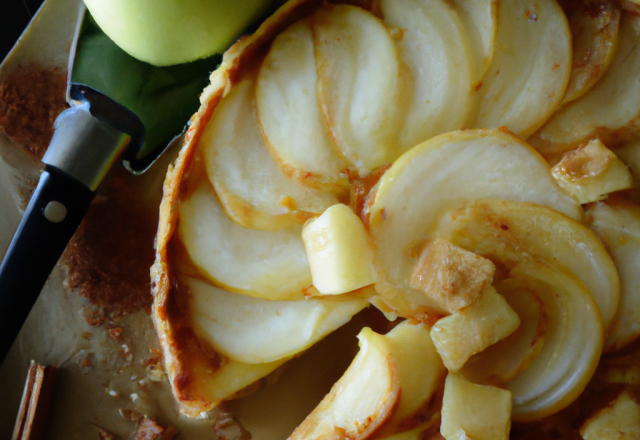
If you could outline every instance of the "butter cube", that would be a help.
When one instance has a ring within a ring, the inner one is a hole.
[[[310,266],[313,284],[321,294],[332,295],[344,293],[364,287],[374,282],[373,252],[369,244],[369,240],[364,226],[358,217],[347,205],[338,204],[329,208],[319,217],[307,221],[303,227],[302,236]]]

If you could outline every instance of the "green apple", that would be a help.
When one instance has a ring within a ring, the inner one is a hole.
[[[270,3],[270,0],[237,0],[232,2],[221,0],[85,0],[85,4],[100,27],[118,46],[137,59],[159,66],[178,64],[191,61],[224,51],[242,31],[262,14]]]

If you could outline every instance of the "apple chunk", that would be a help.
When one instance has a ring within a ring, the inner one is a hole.
[[[180,205],[180,221],[178,227],[178,235],[194,265],[212,282],[228,290],[270,300],[282,300],[303,299],[305,290],[311,286],[311,275],[301,236],[301,225],[277,231],[248,230],[227,217],[218,200],[209,182],[204,180],[197,187]]]
[[[477,199],[492,197],[505,200],[526,201],[548,206],[578,220],[583,214],[580,205],[562,190],[551,176],[549,166],[537,152],[516,137],[497,130],[470,130],[448,133],[434,138],[414,148],[399,158],[383,176],[369,199],[365,212],[373,238],[377,246],[375,263],[378,277],[376,288],[386,300],[402,304],[388,304],[404,317],[414,309],[412,301],[422,302],[425,294],[410,288],[409,283],[412,271],[418,261],[420,249],[426,241],[434,238],[438,221],[444,213]]]
[[[520,326],[520,320],[518,316],[501,295],[497,293],[493,287],[488,286],[482,295],[478,303],[458,312],[437,321],[431,330],[431,335],[436,348],[447,368],[451,371],[458,371],[470,357],[511,334]]]
[[[392,162],[398,154],[395,140],[401,119],[398,97],[400,85],[398,53],[394,42],[382,21],[364,9],[348,5],[335,5],[327,3],[311,16],[318,75],[318,96],[332,136],[341,154],[355,167],[361,176],[366,176],[374,169]]]
[[[441,433],[446,440],[460,440],[464,439],[485,440],[508,440],[511,423],[510,417],[511,413],[511,393],[507,390],[494,387],[475,384],[470,382],[458,375],[451,373],[447,376],[445,384],[442,413]]]
[[[364,328],[358,336],[360,343],[360,350],[345,373],[334,385],[329,393],[293,433],[288,439],[293,440],[316,440],[334,438],[347,438],[355,440],[365,439],[390,417],[400,395],[400,388],[391,350],[384,336],[378,335],[368,328]]]
[[[234,86],[219,104],[199,141],[200,150],[205,163],[207,174],[228,215],[244,227],[256,229],[272,230],[283,229],[302,222],[314,214],[321,214],[326,208],[338,202],[336,197],[305,186],[286,177],[275,165],[263,142],[255,112],[253,78],[250,76]]]
[[[358,299],[344,299],[338,300],[320,299],[289,301],[271,301],[225,291],[195,279],[188,279],[186,283],[190,297],[190,315],[200,337],[209,341],[217,351],[231,358],[250,364],[266,363],[290,357],[306,349],[330,333],[350,320],[352,316],[367,306],[366,300]]]
[[[621,392],[614,401],[591,418],[581,427],[580,432],[584,440],[613,440],[632,439],[640,437],[640,406],[637,402],[633,400],[628,392]]]
[[[410,287],[420,290],[444,313],[449,314],[457,312],[478,302],[484,289],[492,282],[495,271],[495,265],[489,260],[459,247],[443,239],[436,238],[423,249],[418,263],[415,267],[410,280]]]
[[[362,223],[358,217],[347,205],[337,204],[328,209],[320,216],[307,222],[303,227],[302,234],[311,270],[313,285],[321,294],[330,295],[345,293],[374,283],[373,252],[368,244],[369,239]]]
[[[624,163],[599,140],[595,138],[586,145],[564,155],[562,159],[552,170],[552,174],[556,179],[561,187],[565,189],[582,204],[588,203],[604,199],[610,192],[631,188],[633,184],[632,176]]]
[[[347,179],[344,173],[348,165],[338,154],[321,110],[317,94],[318,80],[312,33],[308,20],[299,20],[276,37],[259,70],[256,88],[256,101],[260,124],[267,145],[277,164],[285,174],[307,185],[336,193],[346,192]]]
[[[396,41],[403,69],[401,72],[404,89],[400,99],[401,108],[407,109],[403,127],[400,133],[399,144],[401,153],[434,136],[445,132],[462,128],[466,122],[470,108],[472,80],[475,79],[472,64],[474,60],[468,46],[465,30],[456,12],[447,4],[440,0],[381,0],[380,6],[385,23],[390,27],[401,30],[401,36]]]

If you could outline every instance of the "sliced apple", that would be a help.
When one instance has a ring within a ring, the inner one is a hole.
[[[622,14],[619,33],[619,45],[611,65],[604,76],[584,95],[559,109],[549,121],[528,141],[545,155],[569,150],[598,135],[606,145],[612,145],[636,132],[640,116],[640,89],[636,72],[640,69],[640,47],[637,43],[640,38],[640,17],[629,14]]]
[[[438,412],[433,416],[414,428],[388,435],[384,435],[382,432],[378,432],[373,438],[375,440],[424,440],[426,432],[437,432],[437,425],[440,421],[440,413]]]
[[[201,154],[204,160],[208,176],[225,210],[234,221],[247,228],[270,230],[282,229],[304,221],[312,215],[322,213],[326,208],[338,202],[336,197],[313,189],[287,178],[275,165],[263,142],[256,116],[253,96],[254,82],[251,76],[233,87],[227,96],[222,99],[199,141]]]
[[[447,377],[445,384],[442,413],[442,421],[440,431],[445,440],[508,440],[511,423],[511,395],[509,391],[491,386],[478,385],[470,382],[454,373],[450,373]]]
[[[357,440],[366,439],[389,418],[400,396],[400,387],[390,348],[384,336],[378,335],[368,328],[364,328],[358,336],[360,343],[360,350],[347,370],[321,402],[293,433],[288,439],[293,440],[314,440],[336,438],[346,438]]]
[[[431,336],[437,351],[440,355],[445,366],[451,371],[458,371],[472,355],[478,353],[513,333],[520,326],[520,319],[514,310],[510,307],[502,296],[496,292],[492,286],[488,286],[483,293],[478,303],[458,312],[440,319],[431,327]]]
[[[617,46],[619,25],[621,10],[620,6],[612,1],[606,0],[598,3],[598,9],[595,15],[592,9],[582,4],[567,14],[572,36],[573,50],[573,57],[571,75],[562,103],[566,103],[574,100],[581,96],[592,87],[603,75],[609,67],[613,59]]]
[[[256,88],[256,102],[260,125],[267,145],[277,164],[285,174],[309,186],[337,193],[346,192],[348,183],[345,171],[348,165],[338,154],[321,111],[317,93],[318,80],[311,29],[308,20],[299,20],[276,37],[259,70]]]
[[[466,34],[462,23],[454,10],[441,0],[381,0],[380,5],[385,23],[389,26],[401,30],[401,35],[396,42],[403,66],[402,81],[404,88],[400,107],[405,110],[404,125],[400,134],[399,144],[401,153],[434,136],[445,132],[462,128],[466,121],[470,107],[471,89],[474,76],[473,56],[468,48]]]
[[[304,299],[304,290],[311,286],[311,277],[309,266],[301,236],[301,225],[278,231],[265,231],[245,229],[227,217],[208,181],[204,181],[180,204],[180,222],[178,228],[178,235],[194,265],[212,282],[228,290],[270,300],[281,300]]]
[[[616,269],[606,250],[592,231],[582,224],[548,208],[535,204],[490,200],[481,200],[445,215],[438,230],[439,234],[460,246],[481,255],[487,256],[509,268],[521,261],[540,257],[554,262],[568,269],[581,280],[594,297],[606,328],[611,324],[618,308],[620,287]]]
[[[605,342],[605,351],[615,351],[634,341],[640,334],[640,274],[638,270],[640,266],[640,207],[630,202],[622,201],[607,203],[597,203],[590,206],[587,212],[587,222],[605,244],[615,264],[620,277],[621,295],[618,313]]]
[[[509,274],[509,278],[521,280],[523,286],[532,286],[541,299],[548,317],[548,333],[541,350],[536,358],[505,387],[512,392],[513,404],[512,417],[514,421],[525,422],[538,420],[555,413],[569,405],[580,395],[595,372],[602,351],[603,329],[597,306],[588,290],[572,273],[551,262],[537,261],[531,260],[517,265]]]
[[[302,232],[302,236],[310,265],[313,283],[320,294],[327,295],[341,294],[361,288],[374,283],[373,251],[370,246],[368,236],[360,219],[349,207],[343,204],[336,204],[328,209],[320,216],[305,223]]]
[[[634,180],[634,187],[640,187],[640,139],[635,139],[626,143],[621,147],[614,150],[615,154],[626,164],[629,169]]]
[[[423,324],[412,324],[406,320],[385,335],[394,360],[401,391],[401,396],[392,416],[376,434],[375,438],[382,438],[393,433],[411,430],[423,420],[428,404],[435,392],[441,384],[446,370],[436,350],[430,334],[429,328]]]
[[[478,198],[492,197],[508,200],[527,201],[549,206],[576,219],[581,218],[582,210],[578,203],[560,189],[551,176],[548,164],[530,147],[516,137],[497,130],[475,130],[448,133],[429,140],[406,153],[385,173],[369,200],[365,213],[377,248],[375,263],[379,278],[375,289],[395,304],[398,313],[403,314],[415,309],[413,301],[423,304],[424,293],[409,288],[410,275],[417,262],[421,248],[426,241],[433,238],[438,221],[445,212]]]
[[[195,365],[192,372],[194,381],[198,383],[198,394],[205,397],[208,401],[211,408],[216,406],[223,402],[236,398],[245,389],[267,375],[286,362],[288,358],[282,359],[272,362],[261,364],[248,364],[231,359],[223,358],[219,370],[212,371],[211,366]]]
[[[337,300],[319,299],[288,301],[270,301],[225,291],[190,277],[186,282],[190,296],[190,315],[200,338],[207,340],[219,352],[229,357],[248,364],[263,364],[290,357],[306,349],[350,320],[352,316],[368,305],[366,300],[354,298]]]
[[[479,100],[476,119],[471,123],[471,127],[484,127],[497,128],[503,126],[523,137],[530,135],[548,119],[560,103],[564,95],[571,69],[571,36],[567,20],[561,8],[555,0],[536,1],[535,3],[525,0],[499,1],[497,34],[493,59],[478,92]]]
[[[310,17],[312,27],[318,74],[318,96],[332,136],[341,154],[355,167],[361,176],[367,175],[374,169],[392,162],[398,156],[396,138],[401,118],[398,96],[400,81],[398,53],[394,42],[382,21],[369,12],[355,6],[326,4]]]
[[[470,358],[459,373],[472,382],[485,385],[493,385],[503,387],[521,371],[527,368],[540,352],[546,338],[548,330],[548,317],[541,299],[532,286],[523,285],[522,280],[510,279],[498,281],[494,286],[520,318],[520,326],[509,336]]]
[[[474,79],[472,82],[474,89],[481,86],[481,82],[491,63],[494,51],[497,23],[498,0],[454,0],[452,3],[462,22],[464,28],[468,37],[467,41],[473,55],[474,61],[472,70]]]

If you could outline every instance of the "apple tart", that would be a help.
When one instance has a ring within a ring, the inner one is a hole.
[[[616,152],[620,141],[635,137],[638,112],[636,55],[640,39],[640,19],[609,1],[562,6],[555,1],[380,0],[343,3],[291,0],[266,20],[255,34],[241,38],[226,54],[201,97],[201,108],[191,121],[181,152],[166,176],[152,275],[154,296],[153,317],[164,353],[165,367],[181,412],[194,418],[255,388],[257,382],[373,305],[390,321],[385,328],[365,325],[358,335],[360,350],[340,379],[291,435],[290,439],[418,439],[442,434],[447,440],[524,438],[538,429],[572,430],[593,415],[586,429],[592,432],[605,399],[587,410],[582,406],[592,386],[608,388],[596,371],[602,355],[632,344],[640,333],[637,290],[639,207],[634,203],[634,177],[625,166],[633,145]]]

